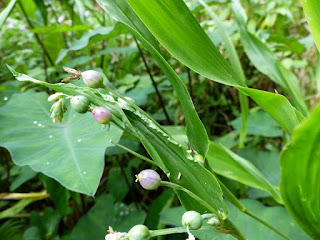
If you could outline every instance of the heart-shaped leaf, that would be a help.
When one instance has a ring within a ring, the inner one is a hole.
[[[0,109],[0,145],[8,149],[16,165],[28,165],[34,170],[40,172],[55,179],[68,189],[90,195],[94,195],[98,186],[102,173],[104,165],[104,155],[106,147],[110,146],[109,139],[118,140],[123,132],[116,127],[111,125],[110,129],[104,128],[99,124],[95,122],[89,113],[83,114],[82,115],[75,112],[70,107],[65,115],[63,123],[53,124],[50,118],[50,108],[52,104],[47,101],[48,94],[44,93],[28,92],[13,95],[9,102]]]

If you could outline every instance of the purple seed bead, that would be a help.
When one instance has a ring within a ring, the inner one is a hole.
[[[156,189],[160,186],[161,180],[160,176],[156,171],[149,169],[148,169],[141,171],[137,176],[137,178],[143,188],[147,190],[152,190]]]
[[[103,107],[96,107],[92,112],[93,118],[97,121],[102,124],[106,124],[108,123],[112,120],[112,116],[109,110]]]

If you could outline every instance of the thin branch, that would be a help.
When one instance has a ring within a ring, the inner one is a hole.
[[[167,122],[170,126],[171,122],[171,121],[167,112],[165,108],[165,106],[163,100],[159,91],[156,83],[147,64],[146,60],[142,51],[140,47],[136,38],[134,38],[135,41],[139,51],[142,58],[147,71],[149,75],[156,92],[157,95],[159,99],[160,104],[166,117],[167,121]]]
[[[191,71],[189,67],[187,67],[188,80],[189,86],[190,98],[191,96],[192,101],[194,101],[194,99],[192,85]]]
[[[41,47],[44,53],[48,59],[51,65],[54,66],[54,63],[46,49],[38,34],[36,33],[34,33],[35,37],[37,41]],[[33,25],[30,20],[26,13],[26,12],[22,5],[20,1],[18,3],[23,13],[23,14],[27,21],[30,28],[33,29],[34,29]]]

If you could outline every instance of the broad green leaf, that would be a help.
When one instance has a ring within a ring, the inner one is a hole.
[[[248,120],[248,129],[247,133],[250,135],[262,136],[267,137],[279,137],[283,136],[283,132],[280,128],[279,124],[269,115],[266,112],[262,111],[252,111],[249,113]],[[230,122],[230,123],[234,129],[238,130],[242,128],[242,122],[241,117],[239,117],[234,120]]]
[[[237,154],[244,158],[248,160],[256,166],[272,185],[276,186],[280,186],[280,152],[274,151],[259,151],[254,148],[245,148],[237,150]],[[255,188],[249,188],[247,192],[248,197],[257,199],[260,198],[268,197],[271,195],[266,192]]]
[[[146,122],[140,117],[131,112],[125,111],[128,118],[137,132],[140,139],[155,162],[164,164],[167,170],[166,174],[167,174],[171,182],[178,184],[189,190],[202,199],[212,207],[209,209],[198,202],[193,200],[187,201],[185,196],[181,199],[184,206],[188,209],[198,210],[200,212],[209,211],[217,214],[223,217],[227,217],[227,209],[222,198],[222,192],[216,178],[207,170],[199,164],[187,158],[185,150],[169,136],[164,136],[160,129],[155,128],[147,122]],[[177,180],[179,173],[181,174],[181,178]]]
[[[319,1],[317,0],[301,0],[302,3],[306,17],[312,33],[313,37],[318,48],[318,51],[320,48],[320,14],[319,16],[320,8]]]
[[[269,92],[259,90],[250,88],[238,88],[238,90],[248,95],[261,107],[271,116],[272,116],[287,133],[291,135],[294,129],[304,117],[291,105],[287,98],[279,94],[276,94]]]
[[[108,227],[111,226],[115,231],[120,232],[127,232],[135,225],[139,224],[143,224],[146,215],[143,211],[138,209],[132,204],[128,206],[123,203],[114,203],[114,200],[111,195],[101,195],[97,200],[94,206],[90,210],[87,214],[82,217],[72,231],[69,240],[99,240],[103,239],[107,233]]]
[[[11,0],[5,9],[2,10],[0,14],[0,29],[1,29],[8,16],[9,16],[16,3],[16,0]]]
[[[205,129],[195,110],[195,108],[188,92],[182,80],[177,75],[163,57],[159,51],[159,47],[156,41],[150,32],[125,0],[99,0],[97,1],[105,11],[109,13],[112,17],[125,24],[129,30],[147,49],[158,63],[160,67],[167,77],[176,92],[181,104],[185,117],[187,129],[187,135],[191,146],[202,155],[205,156],[208,149],[208,137]]]
[[[15,164],[23,166],[27,165],[37,172],[41,172],[57,180],[64,186],[72,190],[90,195],[94,195],[98,186],[102,173],[104,165],[104,154],[106,147],[110,145],[108,139],[118,140],[122,132],[116,126],[111,126],[109,131],[102,129],[101,125],[94,121],[89,113],[81,115],[69,108],[67,112],[63,123],[53,124],[50,118],[50,108],[52,104],[47,101],[48,95],[44,93],[26,92],[21,94],[15,94],[6,105],[1,108],[0,115],[1,124],[0,127],[0,145],[8,149]]]
[[[267,112],[291,135],[294,127],[299,123],[294,109],[286,98],[280,95],[274,94],[253,89],[246,88],[237,77],[234,71],[231,67],[214,46],[190,12],[182,0],[177,0],[168,2],[152,0],[148,1],[138,0],[128,0],[131,5],[145,24],[161,43],[169,52],[183,63],[187,65],[192,69],[213,80],[227,85],[236,86],[237,89],[250,97]],[[210,62],[210,66],[206,65]]]
[[[282,197],[286,207],[289,212],[304,231],[309,234],[313,239],[320,239],[320,231],[319,227],[320,223],[320,190],[319,186],[320,176],[320,161],[319,163],[320,153],[319,145],[320,137],[320,127],[319,123],[320,115],[320,106],[317,106],[310,115],[310,117],[299,126],[295,130],[290,143],[286,146],[281,155],[281,179],[280,188]]]
[[[126,32],[126,31],[122,24],[117,24],[111,27],[99,27],[95,29],[84,34],[79,40],[75,40],[73,41],[68,49],[62,49],[59,54],[59,55],[56,60],[56,64],[57,64],[63,60],[67,55],[70,51],[74,51],[82,49],[89,45],[89,43],[91,43],[112,38]]]
[[[292,240],[310,240],[312,239],[300,229],[288,213],[285,208],[280,206],[268,207],[255,200],[245,199],[240,201],[243,205],[257,216],[264,220],[273,226],[279,229]],[[228,208],[230,209],[229,214],[231,220],[237,223],[237,225],[242,233],[250,240],[283,240],[283,238],[250,217],[242,213],[227,201]],[[179,207],[177,208],[172,208],[166,209],[161,213],[160,218],[161,223],[178,227],[181,227],[181,218],[184,212],[183,208]],[[233,240],[236,239],[228,235],[222,235],[220,233],[216,233],[212,231],[193,231],[197,239],[204,240],[213,239],[213,237],[221,235],[216,239],[219,240]]]
[[[213,142],[210,142],[209,147],[207,158],[208,164],[213,171],[223,176],[233,179],[249,186],[263,190],[269,192],[272,196],[277,202],[282,203],[282,202],[279,190],[268,181],[265,177],[252,163],[236,154],[224,147]]]
[[[247,31],[246,27],[246,23],[243,18],[243,15],[239,15],[244,10],[238,11],[242,8],[240,4],[239,0],[236,0],[232,2],[231,6],[237,22],[238,23],[242,42],[245,50],[252,64],[260,71],[264,74],[268,76],[275,82],[281,86],[290,96],[294,106],[305,116],[309,113],[306,105],[300,88],[298,79],[292,72],[287,69],[278,61],[276,56],[268,47],[268,46],[255,36]]]
[[[221,83],[233,86],[246,86],[243,82],[216,48],[195,19],[185,4],[182,0],[170,1],[148,0],[150,1],[138,0],[128,0],[131,6],[150,30],[153,34],[166,49],[173,54],[176,58],[195,71],[206,77]]]

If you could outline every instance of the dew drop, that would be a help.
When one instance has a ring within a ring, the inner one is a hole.
[[[4,101],[7,101],[8,99],[8,97],[4,97]]]
[[[54,136],[50,135],[49,138],[52,138]]]
[[[49,163],[51,162],[46,162],[47,165],[51,164]]]
[[[83,174],[87,174],[86,170],[85,172],[84,170]]]
[[[81,142],[83,140],[79,138],[77,141],[77,142]]]
[[[32,122],[35,124],[37,124],[37,121]]]
[[[37,125],[40,127],[43,125],[40,123]]]

